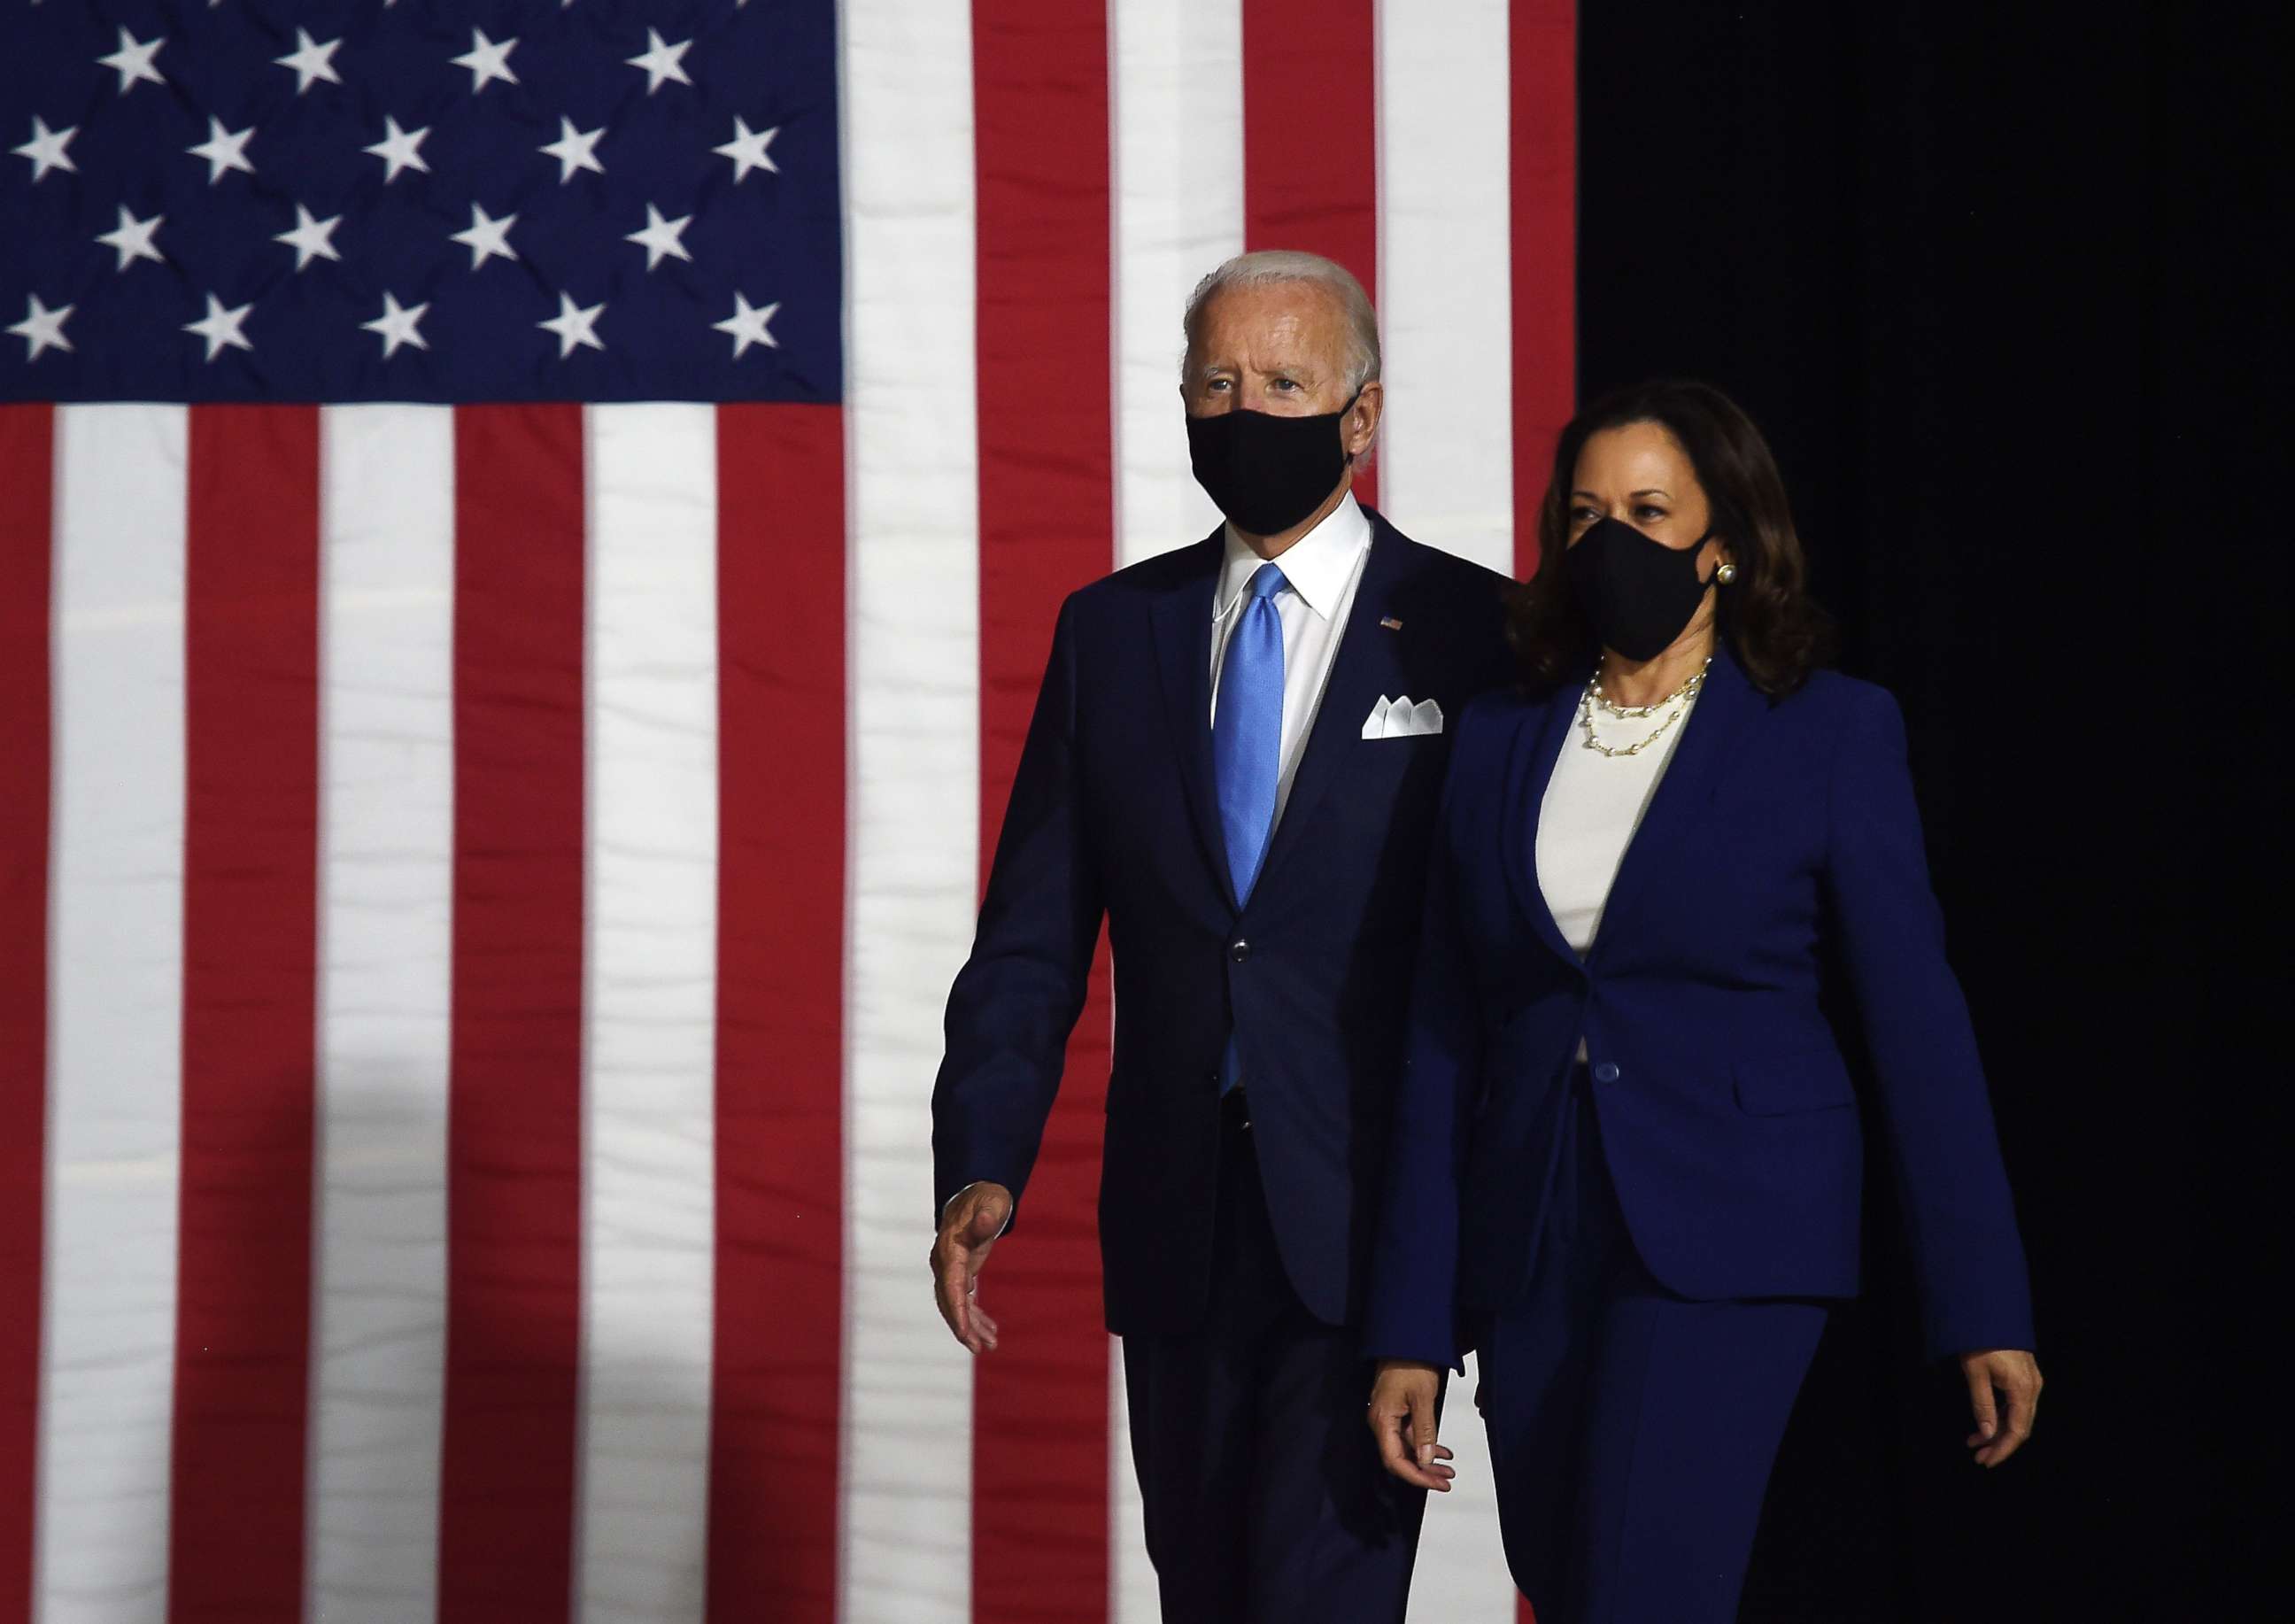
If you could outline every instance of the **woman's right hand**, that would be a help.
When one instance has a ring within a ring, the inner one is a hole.
[[[1379,1361],[1367,1416],[1386,1469],[1402,1481],[1425,1489],[1448,1493],[1455,1471],[1449,1464],[1453,1452],[1438,1442],[1437,1403],[1442,1375],[1436,1366],[1411,1360],[1384,1359]]]

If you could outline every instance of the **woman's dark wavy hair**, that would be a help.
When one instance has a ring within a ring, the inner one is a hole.
[[[1548,692],[1580,674],[1598,651],[1593,632],[1572,598],[1560,561],[1567,550],[1574,469],[1587,440],[1601,431],[1642,422],[1662,425],[1685,450],[1710,504],[1712,534],[1728,543],[1739,574],[1719,593],[1718,632],[1753,685],[1777,698],[1796,690],[1833,653],[1833,622],[1806,591],[1806,562],[1779,471],[1762,435],[1744,411],[1717,388],[1694,380],[1662,379],[1618,389],[1586,407],[1562,430],[1539,520],[1540,568],[1511,598],[1507,628],[1526,684],[1534,692]]]

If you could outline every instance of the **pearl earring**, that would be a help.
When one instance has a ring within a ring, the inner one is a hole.
[[[1723,586],[1727,586],[1734,583],[1737,576],[1737,567],[1732,562],[1724,562],[1718,567],[1715,578],[1718,583]]]

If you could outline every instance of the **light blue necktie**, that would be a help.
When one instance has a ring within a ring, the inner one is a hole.
[[[1230,875],[1238,905],[1248,900],[1262,869],[1274,825],[1280,769],[1285,665],[1282,628],[1273,599],[1289,585],[1279,567],[1270,561],[1250,578],[1248,594],[1223,653],[1213,734],[1217,796]],[[1222,1061],[1221,1092],[1233,1089],[1239,1076],[1239,1057],[1231,1034]]]

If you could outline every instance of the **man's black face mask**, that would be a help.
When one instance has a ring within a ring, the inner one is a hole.
[[[1279,416],[1256,411],[1235,410],[1214,415],[1188,417],[1187,425],[1194,475],[1223,514],[1242,532],[1262,536],[1278,534],[1305,519],[1336,486],[1352,459],[1342,444],[1340,426],[1360,392],[1335,412],[1303,417]]]

